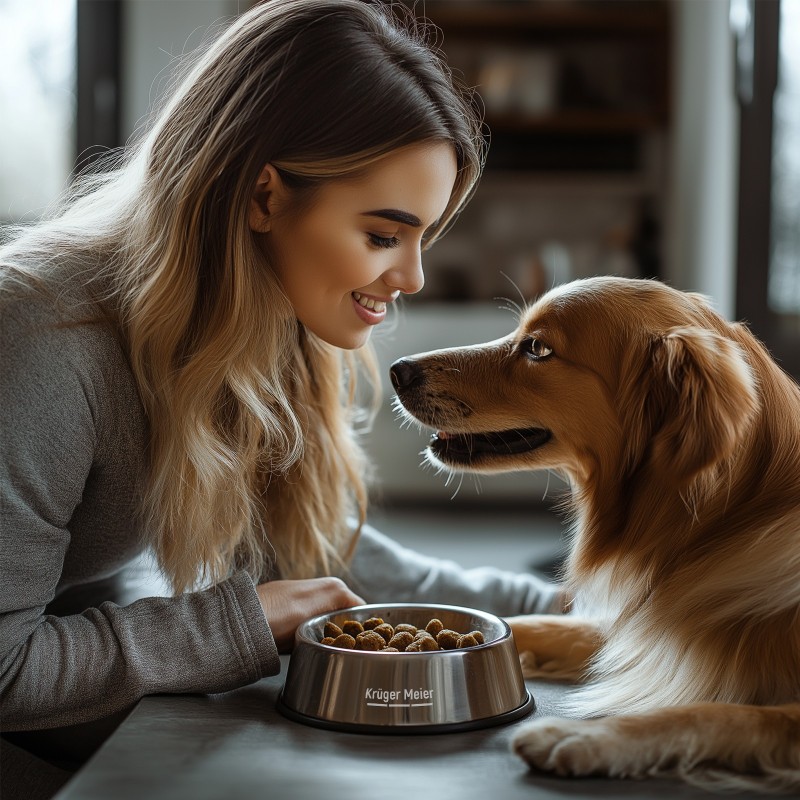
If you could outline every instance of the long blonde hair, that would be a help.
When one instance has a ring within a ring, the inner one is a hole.
[[[473,190],[482,169],[484,152],[479,119],[468,93],[458,87],[414,16],[357,0],[271,0],[244,13],[191,64],[141,140],[107,161],[106,170],[77,180],[55,215],[20,232],[0,252],[7,273],[43,279],[64,260],[81,265],[84,280],[122,340],[149,424],[149,469],[142,506],[143,528],[176,592],[226,577],[235,566],[245,567],[256,580],[272,573],[288,579],[332,573],[347,557],[355,541],[346,517],[366,518],[368,466],[357,441],[356,426],[363,413],[355,380],[362,370],[375,386],[375,362],[369,346],[351,354],[329,346],[302,327],[247,222],[248,203],[263,164],[273,163],[292,189],[299,209],[323,182],[355,173],[400,147],[426,141],[448,141],[455,149],[460,170],[438,234],[452,221]]]

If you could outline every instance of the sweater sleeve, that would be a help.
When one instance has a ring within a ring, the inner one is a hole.
[[[530,574],[508,572],[493,567],[463,568],[455,562],[421,554],[402,546],[370,526],[364,525],[350,568],[348,578],[350,586],[369,603],[392,602],[438,603],[476,608],[502,616],[535,613],[549,613],[561,610],[561,587]]]
[[[47,728],[92,721],[127,707],[145,694],[164,692],[219,692],[249,683],[280,669],[277,651],[251,579],[241,572],[214,587],[174,598],[156,597],[142,599],[123,607],[108,601],[77,614],[56,617],[45,610],[56,596],[71,540],[70,524],[80,506],[93,469],[104,405],[87,366],[93,355],[78,327],[30,324],[42,310],[29,302],[4,307],[0,319],[0,580],[0,723],[5,731]]]

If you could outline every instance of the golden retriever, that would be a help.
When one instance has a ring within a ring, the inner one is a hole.
[[[485,344],[430,352],[394,362],[390,374],[405,415],[436,431],[426,452],[430,462],[450,470],[490,473],[533,469],[555,470],[570,482],[571,546],[563,577],[574,604],[567,615],[520,616],[509,619],[527,676],[581,680],[570,701],[576,718],[543,718],[524,726],[514,740],[515,751],[535,769],[566,775],[652,776],[670,774],[709,788],[781,791],[800,789],[800,391],[743,324],[729,324],[699,295],[679,292],[657,281],[610,278],[585,279],[554,288],[522,313],[518,328],[507,337]]]

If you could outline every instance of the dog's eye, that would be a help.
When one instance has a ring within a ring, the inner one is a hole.
[[[528,337],[521,342],[521,349],[526,355],[534,359],[543,359],[552,354],[552,348],[547,345],[543,340],[532,337]]]

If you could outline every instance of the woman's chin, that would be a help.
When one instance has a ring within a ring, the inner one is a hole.
[[[340,349],[347,350],[356,350],[366,345],[369,341],[371,337],[373,326],[369,326],[364,329],[347,331],[343,330],[331,330],[330,328],[320,329],[309,328],[317,337],[329,344]]]

